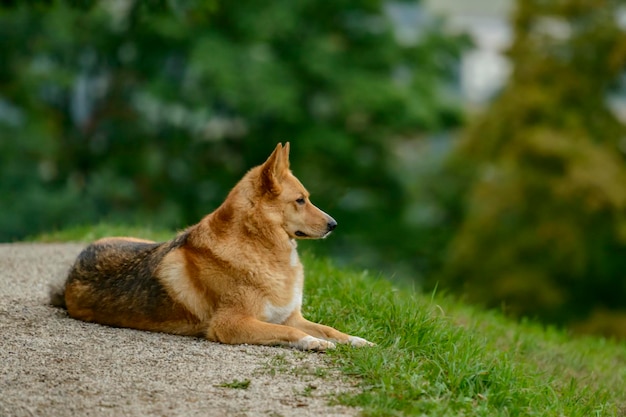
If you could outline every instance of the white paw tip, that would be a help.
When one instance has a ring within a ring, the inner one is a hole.
[[[354,347],[371,346],[375,346],[375,344],[366,340],[366,339],[360,337],[354,336],[350,336],[349,339],[349,344]]]
[[[295,347],[302,350],[308,350],[323,351],[331,349],[335,349],[336,346],[333,342],[322,339],[319,339],[309,335],[310,336],[306,336],[295,343]]]

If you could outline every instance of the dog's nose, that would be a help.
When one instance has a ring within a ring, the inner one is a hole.
[[[332,218],[328,221],[327,226],[327,230],[330,232],[334,230],[337,226],[337,222],[333,219]]]

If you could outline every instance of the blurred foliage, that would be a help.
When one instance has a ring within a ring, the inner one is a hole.
[[[101,222],[135,224],[142,228],[179,229],[194,223],[217,207],[245,170],[264,161],[277,142],[292,141],[292,168],[310,190],[314,202],[337,219],[341,228],[323,245],[314,245],[362,265],[411,269],[414,276],[466,294],[470,300],[504,308],[512,314],[537,316],[585,331],[624,335],[626,286],[626,131],[609,106],[616,97],[626,97],[626,38],[621,1],[613,0],[518,0],[514,21],[514,41],[508,53],[514,68],[507,86],[467,131],[449,159],[450,130],[461,126],[458,86],[459,57],[468,40],[446,32],[440,19],[422,19],[418,28],[407,16],[419,9],[419,2],[278,0],[271,3],[186,0],[58,1],[2,2],[0,16],[0,242],[48,231]]]
[[[181,228],[194,223],[218,206],[229,190],[247,169],[264,161],[277,142],[292,141],[292,170],[312,192],[313,201],[336,218],[341,226],[325,246],[363,264],[406,259],[415,256],[415,227],[407,223],[405,213],[409,198],[403,173],[397,171],[394,152],[417,135],[448,130],[461,122],[456,89],[459,54],[468,39],[444,33],[440,20],[432,19],[415,29],[414,37],[402,36],[388,9],[419,6],[417,2],[278,0],[269,3],[186,0],[4,2],[0,12],[0,241],[14,240],[40,232],[102,221],[154,225],[159,228]]]
[[[445,284],[464,291],[469,299],[504,308],[515,315],[530,315],[561,323],[577,322],[580,330],[626,334],[623,324],[626,294],[626,131],[609,106],[613,93],[625,93],[626,32],[619,22],[621,2],[608,0],[545,1],[541,0],[518,0],[514,22],[514,41],[508,53],[514,67],[509,83],[485,114],[474,123],[454,155],[449,175],[457,181],[455,186],[464,204],[449,206],[458,225],[450,247],[442,279]],[[616,329],[606,330],[608,312],[614,312]]]

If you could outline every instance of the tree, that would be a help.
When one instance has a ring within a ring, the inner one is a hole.
[[[517,315],[529,315],[560,323],[580,323],[601,312],[623,310],[626,293],[626,174],[624,138],[626,131],[609,106],[608,94],[620,87],[626,65],[626,33],[618,21],[620,2],[591,0],[561,1],[519,0],[514,20],[515,38],[509,53],[514,69],[508,84],[486,113],[473,124],[456,152],[452,166],[465,177],[459,187],[467,190],[457,233],[450,246],[448,263],[442,279],[456,288],[462,288],[469,298],[492,306],[505,305],[506,310]],[[626,329],[612,328],[626,336]]]
[[[400,215],[407,199],[401,178],[394,170],[393,151],[401,138],[417,133],[445,130],[460,123],[460,109],[439,93],[455,81],[459,54],[465,40],[445,34],[436,20],[420,28],[420,39],[400,40],[381,0],[334,1],[210,2],[195,0],[106,2],[81,2],[65,0],[34,5],[23,1],[0,9],[0,36],[3,56],[0,60],[0,199],[0,239],[9,240],[68,225],[100,221],[153,223],[163,227],[184,228],[215,208],[246,169],[263,161],[278,142],[292,141],[292,168],[313,191],[313,200],[339,220],[339,230],[327,246],[361,253],[361,260],[406,258],[411,244],[405,224]]]

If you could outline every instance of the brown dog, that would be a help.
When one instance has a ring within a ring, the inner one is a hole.
[[[351,344],[355,346],[372,345],[364,339],[342,333],[333,328],[308,321],[301,315],[303,268],[296,250],[295,238],[324,238],[337,226],[335,220],[312,204],[307,191],[289,169],[289,142],[283,147],[280,143],[264,164],[250,170],[233,189],[220,207],[170,241],[160,243],[124,237],[100,239],[84,249],[70,271],[62,294],[58,294],[56,305],[66,307],[71,318],[113,326],[204,337],[212,341],[233,344],[287,345],[306,350],[324,350],[335,347],[334,342]]]

